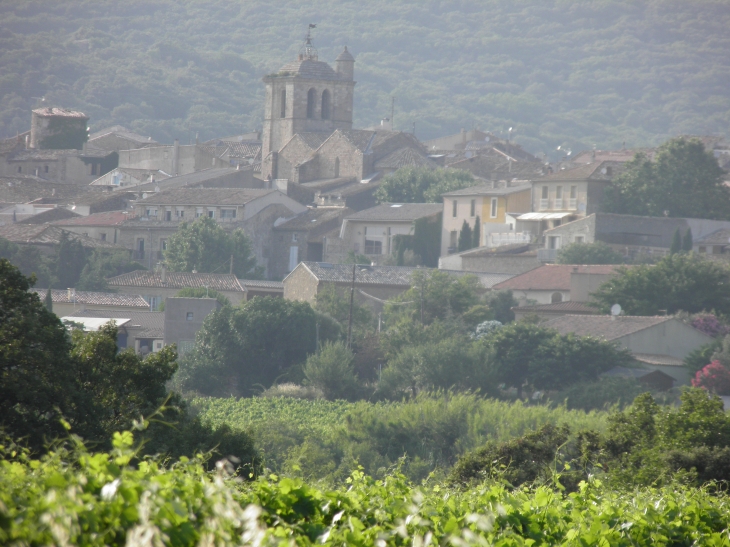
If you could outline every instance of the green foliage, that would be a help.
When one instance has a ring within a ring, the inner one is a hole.
[[[597,242],[593,243],[573,243],[560,249],[558,253],[557,260],[558,264],[579,264],[584,265],[607,264],[620,264],[624,262],[623,256],[619,253],[615,251],[608,245],[602,242]]]
[[[52,293],[50,288],[46,290],[46,294],[44,300],[44,305],[49,312],[53,312],[53,308]]]
[[[691,252],[693,248],[693,239],[692,232],[691,228],[688,228],[684,235],[682,242],[682,250],[685,252]]]
[[[517,306],[518,304],[517,300],[513,297],[512,291],[491,291],[486,301],[487,305],[492,312],[492,316],[491,319],[496,320],[504,324],[514,321],[515,317],[512,308]]]
[[[221,306],[231,306],[230,300],[224,295],[213,289],[186,287],[188,288],[181,289],[176,295],[176,297],[199,298],[215,298]],[[158,306],[158,311],[164,311],[165,307],[163,302]]]
[[[57,286],[62,289],[73,288],[77,286],[80,277],[87,263],[86,251],[78,240],[69,238],[67,232],[63,231],[61,236],[56,263],[56,270],[55,274],[57,281]]]
[[[168,239],[167,249],[164,254],[167,265],[172,271],[191,272],[189,271],[227,273],[230,268],[230,259],[233,255],[233,272],[237,277],[253,279],[262,276],[262,269],[256,265],[255,257],[252,252],[250,240],[241,229],[237,229],[230,233],[226,232],[219,224],[209,217],[200,217],[192,223],[183,222],[177,232]]]
[[[688,354],[683,361],[684,366],[687,368],[691,376],[694,376],[694,374],[712,361],[716,353],[723,348],[723,338],[718,338],[698,348],[697,348]]]
[[[81,273],[76,288],[87,291],[108,291],[109,289],[105,278],[111,277],[138,270],[146,270],[144,266],[136,262],[130,260],[130,255],[128,251],[119,250],[95,249],[89,258]]]
[[[438,169],[403,167],[385,177],[383,181],[376,191],[375,196],[380,203],[438,203],[442,201],[441,194],[461,189],[475,185],[475,180],[469,172],[453,169]]]
[[[318,353],[309,356],[303,370],[308,384],[321,391],[326,399],[330,400],[355,398],[359,390],[358,383],[353,365],[354,356],[342,341],[324,343]]]
[[[611,407],[617,406],[621,408],[631,404],[636,397],[647,390],[646,386],[634,379],[610,377],[604,377],[591,382],[579,382],[550,395],[550,399],[556,404],[566,406],[566,408],[586,411],[597,410],[605,410]]]
[[[418,219],[414,222],[413,234],[409,235],[399,234],[394,237],[394,249],[396,257],[396,265],[400,266],[409,265],[423,265],[432,268],[437,268],[440,254],[442,215],[438,213],[437,217],[426,217]],[[413,251],[413,264],[406,264],[406,251]]]
[[[603,209],[608,212],[659,217],[667,214],[672,217],[723,219],[730,218],[730,190],[724,184],[724,173],[711,151],[707,151],[699,139],[686,139],[681,137],[670,140],[659,147],[653,162],[641,153],[626,165],[626,171],[618,176],[607,189]],[[682,249],[681,238],[675,253]]]
[[[56,269],[52,258],[45,255],[35,246],[29,245],[23,245],[19,246],[8,242],[10,244],[5,246],[5,254],[6,258],[26,276],[35,276],[36,284],[41,286],[50,287],[54,285],[57,281],[54,275]]]
[[[472,239],[471,248],[479,248],[481,241],[481,222],[480,217],[481,216],[477,215],[475,220],[475,224],[472,233]]]
[[[48,134],[38,142],[38,147],[44,149],[74,149],[81,150],[83,146],[88,140],[88,134],[86,124],[86,120],[80,120],[77,118],[51,118],[48,122],[47,128]]]
[[[317,311],[328,315],[337,321],[346,332],[349,320],[350,305],[349,298],[349,290],[347,296],[338,292],[334,283],[330,284],[325,284],[316,296],[316,300],[315,307]],[[372,331],[372,327],[373,319],[372,314],[368,308],[358,303],[356,298],[353,302],[353,331],[357,336],[364,335],[367,330]]]
[[[459,232],[458,245],[458,252],[469,250],[472,246],[472,231],[470,226],[465,219]]]
[[[682,250],[682,237],[679,228],[677,228],[673,236],[672,242],[670,246],[670,254],[676,254]]]
[[[613,304],[618,303],[627,315],[659,315],[664,309],[669,315],[683,310],[692,313],[710,310],[725,314],[730,313],[730,286],[727,267],[691,254],[677,253],[664,258],[654,265],[638,265],[631,268],[618,268],[618,274],[606,282],[592,295],[602,312],[607,312]]]
[[[353,251],[349,251],[346,259],[344,263],[349,264],[362,264],[369,265],[373,262],[371,260],[368,256],[361,254],[357,254]]]
[[[269,297],[251,299],[237,308],[225,307],[208,315],[197,335],[194,349],[185,355],[176,382],[184,390],[193,390],[209,394],[222,394],[235,393],[250,395],[253,387],[260,384],[266,389],[279,377],[289,372],[292,366],[304,363],[308,355],[316,351],[316,328],[317,316],[308,303]],[[327,341],[320,331],[320,342]]]

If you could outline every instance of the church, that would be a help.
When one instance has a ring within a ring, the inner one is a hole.
[[[426,149],[412,134],[378,128],[367,130],[353,129],[354,72],[355,59],[346,46],[336,59],[334,68],[319,59],[309,34],[295,61],[285,64],[278,72],[265,77],[266,97],[262,141],[262,177],[303,203],[311,203],[347,206],[358,210],[376,204],[372,195],[384,175],[406,166],[437,168],[436,164],[427,157]]]

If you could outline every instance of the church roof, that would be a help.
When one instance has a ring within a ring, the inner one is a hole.
[[[336,59],[336,61],[350,61],[354,62],[354,58],[349,52],[347,48],[347,46],[345,46],[343,50],[340,54]]]
[[[434,169],[438,166],[435,163],[413,148],[407,147],[403,147],[391,153],[375,163],[375,169],[398,169],[404,167],[426,167]]]
[[[342,80],[341,76],[334,71],[328,64],[322,61],[306,59],[301,59],[289,63],[283,66],[279,71],[278,75],[283,76],[287,75],[310,79],[325,80]]]

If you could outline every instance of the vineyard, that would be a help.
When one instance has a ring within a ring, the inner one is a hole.
[[[479,545],[528,546],[551,545],[730,545],[727,498],[707,491],[674,484],[661,489],[645,488],[628,491],[611,490],[595,477],[579,485],[578,491],[566,493],[556,472],[549,483],[514,490],[497,481],[483,483],[468,489],[449,488],[429,480],[416,487],[396,472],[377,481],[356,470],[343,487],[326,491],[298,479],[269,476],[249,483],[230,477],[231,465],[220,461],[217,473],[207,473],[199,460],[183,460],[167,469],[157,459],[146,460],[132,467],[134,439],[131,432],[116,433],[111,453],[90,453],[79,441],[71,451],[60,449],[37,461],[7,441],[0,449],[0,544],[9,545],[159,546],[228,545]]]
[[[264,465],[275,472],[311,479],[326,479],[331,482],[340,482],[361,466],[371,476],[382,477],[405,456],[402,470],[411,480],[420,480],[432,472],[441,473],[454,464],[458,457],[490,440],[505,441],[548,423],[568,425],[575,430],[588,429],[602,431],[605,427],[607,412],[570,411],[562,407],[534,406],[482,398],[474,394],[444,392],[436,395],[423,394],[407,402],[382,403],[305,400],[286,398],[198,398],[191,401],[202,421],[216,428],[226,424],[235,429],[250,431],[264,458]]]

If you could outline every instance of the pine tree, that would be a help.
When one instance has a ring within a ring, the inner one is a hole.
[[[458,243],[458,251],[460,252],[468,250],[472,247],[472,231],[469,225],[465,219],[462,226],[460,231]]]
[[[679,228],[677,228],[674,234],[672,242],[670,248],[670,254],[676,254],[682,250],[682,239]]]
[[[686,231],[683,239],[682,250],[686,252],[691,252],[693,247],[693,238],[691,228],[687,228],[689,229]]]
[[[53,308],[52,297],[51,289],[49,288],[45,296],[44,302],[45,306],[49,312],[53,312]]]
[[[472,236],[472,248],[476,248],[480,247],[481,243],[481,223],[480,218],[477,214],[476,218]]]

